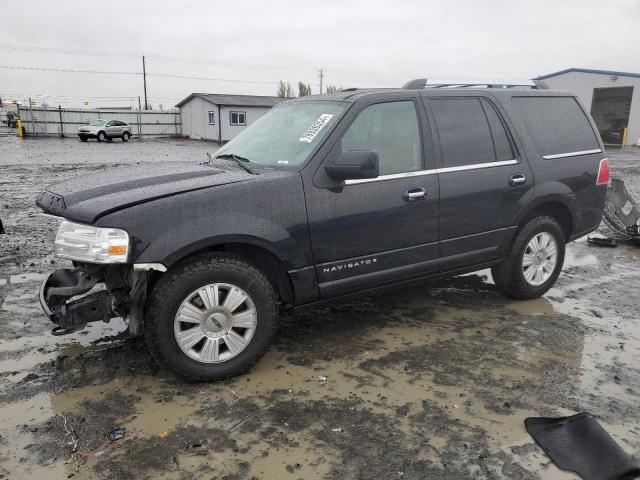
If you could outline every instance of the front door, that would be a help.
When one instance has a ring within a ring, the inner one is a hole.
[[[426,156],[420,119],[425,120],[422,107],[414,96],[408,93],[397,100],[359,105],[358,113],[337,141],[323,163],[329,163],[344,150],[368,150],[377,152],[380,163],[380,176],[374,179],[346,181],[340,188],[320,188],[305,179],[305,191],[313,256],[321,297],[335,296],[364,288],[387,284],[399,279],[408,279],[436,272],[438,268],[438,177],[429,165],[432,160],[430,141]]]
[[[533,176],[527,161],[518,155],[516,146],[505,121],[493,103],[488,98],[472,97],[439,98],[431,96],[426,103],[433,117],[440,144],[440,153],[438,173],[440,185],[440,220],[439,224],[441,267],[445,271],[491,261],[501,257],[514,228],[512,223],[533,193]]]

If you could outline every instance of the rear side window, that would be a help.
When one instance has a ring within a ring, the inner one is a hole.
[[[514,159],[514,156],[511,144],[503,123],[495,109],[491,103],[485,99],[482,99],[482,104],[489,124],[494,145],[495,153],[497,161],[504,161]]]
[[[433,99],[429,102],[435,118],[443,157],[443,164],[445,168],[487,163],[513,159],[514,157],[508,135],[498,114],[490,102],[476,98],[449,98],[445,99]]]
[[[558,155],[600,149],[597,138],[586,116],[575,99],[571,97],[514,97],[513,101],[529,132],[538,150],[542,156]]]

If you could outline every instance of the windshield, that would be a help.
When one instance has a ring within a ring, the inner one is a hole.
[[[234,155],[258,164],[273,165],[296,167],[304,163],[313,149],[325,138],[335,125],[347,106],[345,103],[324,101],[299,101],[279,105],[260,118],[240,134],[216,152],[215,156],[228,155]]]
[[[92,126],[102,126],[107,121],[103,120],[92,120],[89,125]]]

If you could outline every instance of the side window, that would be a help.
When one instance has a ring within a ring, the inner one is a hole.
[[[435,118],[442,151],[444,168],[495,162],[496,157],[492,135],[481,101],[477,98],[449,98],[445,99],[434,99],[429,102]]]
[[[596,135],[587,118],[577,102],[573,97],[554,97],[533,96],[529,97],[514,97],[513,101],[529,132],[541,156],[558,155],[600,149]]]
[[[211,125],[215,125],[215,112],[213,111],[209,111],[208,114],[208,124]]]
[[[504,124],[495,108],[490,102],[485,99],[482,99],[482,103],[489,125],[494,145],[496,160],[501,161],[511,160],[515,158],[513,150]]]
[[[246,125],[246,112],[230,112],[230,125],[235,126],[242,126]]]
[[[106,127],[110,127],[114,125],[114,122],[112,121],[110,121],[106,123],[105,126]]]
[[[363,150],[371,150],[378,153],[380,164],[380,175],[417,171],[422,169],[421,143],[417,115],[414,103],[410,101],[399,101],[371,105],[362,111],[342,137],[342,151]]]

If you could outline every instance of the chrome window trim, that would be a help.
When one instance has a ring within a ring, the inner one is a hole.
[[[393,174],[381,175],[377,177],[368,179],[359,179],[345,180],[345,185],[348,185],[381,181],[395,179],[414,177],[434,174],[438,172],[435,168],[430,170],[422,170]]]
[[[500,166],[513,165],[518,163],[518,160],[514,159],[509,160],[476,164],[466,165],[453,167],[449,167],[437,169],[437,173],[444,173],[462,171],[480,169],[495,167]]]
[[[590,154],[602,153],[602,149],[594,149],[590,150],[580,151],[557,154],[547,155],[543,155],[543,159],[549,160],[554,159],[565,158]]]
[[[449,167],[437,169],[422,170],[416,171],[393,174],[382,175],[375,178],[367,179],[363,179],[345,180],[345,185],[349,185],[374,182],[396,179],[423,176],[428,175],[480,169],[517,164],[519,160],[513,159],[512,160],[466,165],[454,167]]]

